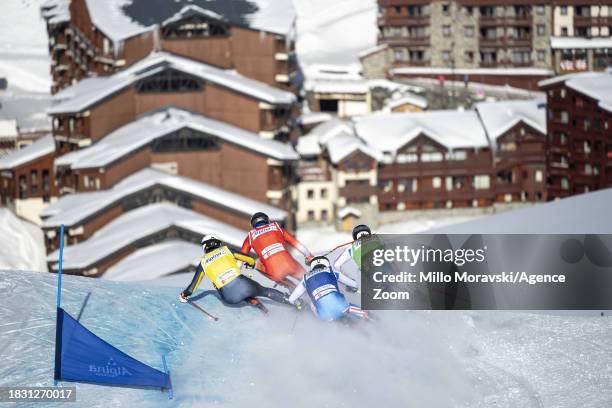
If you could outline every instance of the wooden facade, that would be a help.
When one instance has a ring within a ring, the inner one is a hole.
[[[564,80],[542,87],[547,94],[547,138],[546,147],[547,155],[546,159],[548,199],[556,199],[612,186],[612,113],[599,106],[599,101],[566,86]]]
[[[250,27],[234,24],[197,13],[187,13],[182,19],[148,28],[143,27],[143,32],[115,43],[94,24],[85,0],[74,0],[70,2],[70,20],[60,24],[48,22],[47,27],[50,38],[49,46],[52,57],[52,73],[53,81],[52,92],[56,92],[86,77],[112,74],[144,58],[152,52],[164,50],[225,69],[234,69],[246,77],[286,90],[298,92],[293,82],[297,68],[293,41],[283,35],[270,33]]]
[[[489,148],[476,149],[472,148],[458,149],[452,152],[422,133],[398,151],[396,156],[403,158],[389,164],[380,163],[378,171],[378,202],[380,211],[411,209],[478,207],[491,205],[494,201],[494,190],[491,182],[493,157]]]
[[[294,107],[286,107],[263,104],[258,100],[248,95],[240,93],[228,88],[196,78],[191,78],[191,85],[178,89],[163,87],[161,83],[168,77],[182,75],[189,79],[189,74],[183,74],[171,69],[142,80],[100,101],[83,111],[75,113],[52,113],[53,132],[58,141],[76,145],[80,147],[94,143],[102,137],[116,129],[131,122],[143,114],[167,106],[174,106],[202,114],[213,119],[219,120],[256,133],[268,133],[281,140],[288,140],[292,138],[292,118],[295,113]],[[63,151],[68,151],[71,149],[68,145]]]
[[[519,122],[495,140],[496,147],[494,157],[494,186],[496,202],[538,202],[546,200],[546,135],[523,122]]]
[[[54,167],[55,152],[40,157],[32,161],[0,172],[0,204],[9,207],[14,207],[14,203],[19,200],[38,199],[46,203],[50,202],[52,197],[57,197],[58,191],[54,182],[55,178]]]

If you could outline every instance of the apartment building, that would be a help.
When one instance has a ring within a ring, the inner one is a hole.
[[[548,104],[547,111],[547,121],[548,135],[546,144],[547,156],[546,162],[548,198],[555,199],[612,186],[612,72],[607,71],[600,73],[591,72],[563,75],[540,83],[541,89],[546,92]]]
[[[610,6],[606,4],[584,5],[582,1],[553,2],[476,0],[423,1],[379,0],[379,44],[388,48],[378,48],[361,59],[364,66],[364,72],[381,72],[380,66],[383,61],[388,61],[386,74],[395,77],[444,77],[448,79],[463,81],[467,80],[498,85],[507,85],[536,90],[538,81],[559,73],[575,70],[603,69],[609,65],[612,42],[610,27]]]
[[[181,8],[180,4],[170,2],[163,8],[151,8],[147,1],[135,1],[128,4],[104,0],[46,0],[40,8],[47,21],[54,92],[86,77],[112,74],[139,61],[152,52],[164,50],[225,69],[232,69],[247,77],[286,90],[297,91],[295,84],[296,63],[294,46],[295,24],[295,12],[291,1],[282,1],[283,14],[279,16],[279,8],[260,4],[255,0],[249,9],[237,6],[228,7],[218,2],[203,3],[204,8],[192,4]]]

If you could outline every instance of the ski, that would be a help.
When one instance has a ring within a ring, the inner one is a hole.
[[[263,305],[258,299],[252,298],[248,300],[248,303],[252,306],[260,310],[265,314],[267,314],[270,312],[269,311],[266,306]]]
[[[208,318],[214,321],[218,321],[219,319],[219,318],[213,315],[208,312],[203,308],[199,305],[193,301],[189,301],[187,302],[198,310],[205,314]]]

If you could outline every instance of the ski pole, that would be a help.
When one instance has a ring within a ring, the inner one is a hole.
[[[215,316],[208,312],[198,304],[193,301],[189,301],[187,302],[203,313],[210,319],[216,321],[220,320],[219,319],[219,318]]]

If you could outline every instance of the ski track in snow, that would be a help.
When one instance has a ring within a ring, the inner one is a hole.
[[[220,317],[219,322],[212,322],[195,309],[175,301],[179,289],[139,284],[129,284],[71,276],[64,276],[63,307],[77,317],[87,294],[92,292],[81,318],[83,324],[104,339],[151,366],[161,369],[161,354],[167,354],[176,399],[171,401],[160,391],[65,383],[61,385],[76,385],[79,406],[102,407],[135,406],[210,406],[239,407],[256,404],[268,407],[364,407],[368,406],[487,407],[602,407],[612,405],[612,362],[610,357],[611,319],[594,312],[573,315],[568,313],[452,312],[427,312],[405,311],[374,312],[377,320],[350,328],[318,322],[308,310],[298,314],[289,308],[267,303],[271,313],[266,316],[251,307],[231,308],[223,306],[215,296],[204,296],[197,301],[203,308]],[[0,386],[18,385],[47,386],[52,385],[54,356],[56,275],[4,270],[0,275],[0,360]]]

